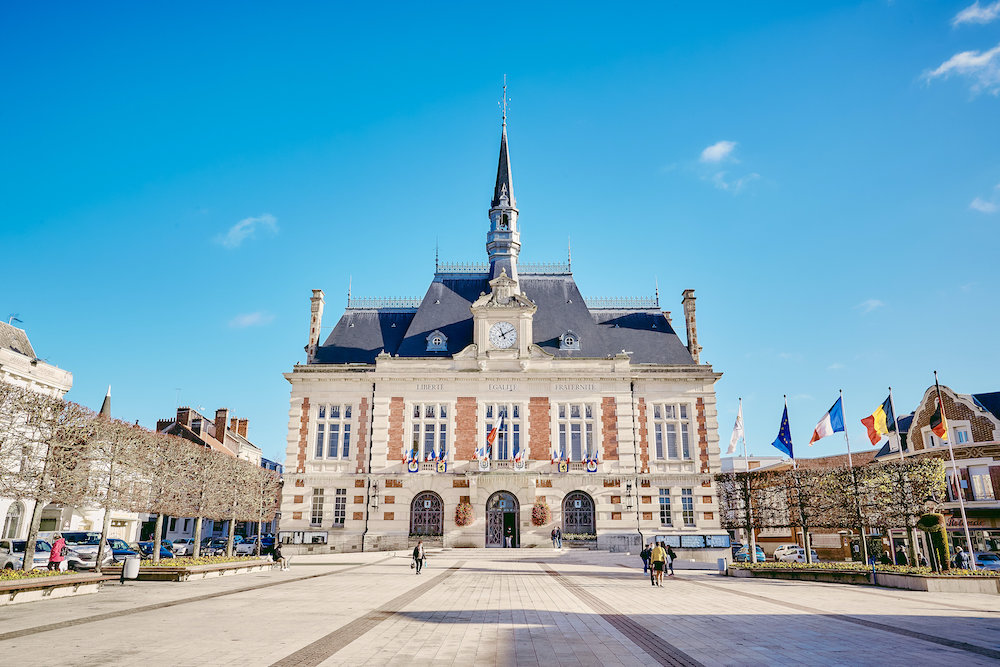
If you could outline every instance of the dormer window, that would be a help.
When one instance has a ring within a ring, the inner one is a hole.
[[[560,343],[559,349],[564,350],[580,350],[580,339],[573,331],[567,331],[559,337]]]
[[[443,352],[447,351],[447,338],[443,333],[438,330],[437,329],[426,337],[427,343],[427,351]]]

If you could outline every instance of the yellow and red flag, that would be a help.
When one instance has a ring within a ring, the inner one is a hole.
[[[940,399],[935,399],[935,412],[930,416],[929,424],[931,431],[943,441],[948,439],[948,428],[946,415],[944,413]]]
[[[869,416],[861,420],[862,424],[866,427],[870,441],[874,447],[881,441],[882,436],[895,431],[895,420],[892,408],[891,398],[887,397],[883,403]]]

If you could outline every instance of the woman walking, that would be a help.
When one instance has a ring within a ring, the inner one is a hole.
[[[657,542],[656,547],[652,550],[651,557],[653,568],[652,572],[654,579],[652,586],[662,586],[662,580],[665,561],[667,556],[667,552],[663,547],[661,542]]]
[[[55,540],[52,546],[47,568],[51,571],[59,571],[64,560],[64,552],[66,549],[66,543],[64,538],[58,533],[54,533]]]
[[[413,551],[413,557],[415,564],[416,575],[420,575],[425,558],[424,548],[421,541],[419,541]]]

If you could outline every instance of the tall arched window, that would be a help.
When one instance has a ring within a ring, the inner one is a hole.
[[[16,539],[22,517],[24,513],[23,507],[19,501],[14,501],[8,509],[5,519],[2,533],[0,535],[5,539]]]
[[[563,532],[571,534],[583,534],[592,535],[596,533],[595,518],[595,509],[593,500],[589,495],[581,491],[574,491],[566,495],[563,504]]]
[[[443,504],[439,495],[429,490],[416,495],[411,503],[410,520],[410,536],[439,536],[443,534]]]

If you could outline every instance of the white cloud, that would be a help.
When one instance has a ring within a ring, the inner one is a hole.
[[[880,300],[872,298],[873,299],[868,299],[855,306],[855,308],[862,310],[863,313],[869,313],[886,305]]]
[[[248,313],[238,315],[228,322],[231,328],[243,328],[266,325],[270,323],[274,320],[274,315],[263,311]]]
[[[244,218],[229,228],[225,234],[216,237],[216,241],[227,248],[238,248],[246,238],[254,238],[259,228],[271,233],[276,233],[278,229],[275,217],[268,213],[264,213],[259,216]]]
[[[726,171],[721,171],[714,174],[711,179],[716,188],[738,194],[751,182],[760,178],[760,174],[752,173],[733,179],[728,179]]]
[[[993,202],[977,197],[969,204],[969,208],[986,214],[994,213],[1000,210],[1000,205]]]
[[[722,140],[707,147],[701,152],[700,161],[706,163],[718,163],[730,158],[738,142]]]
[[[984,24],[989,23],[996,19],[1000,16],[1000,0],[998,0],[982,8],[977,0],[976,2],[959,12],[951,21],[952,26],[956,26],[969,23],[978,24]]]
[[[838,362],[834,362],[827,367],[827,370],[834,371],[841,370],[845,368],[845,364]]]
[[[969,79],[971,83],[971,89],[974,94],[984,91],[996,95],[1000,94],[1000,44],[989,50],[981,52],[975,51],[966,51],[954,55],[934,70],[925,73],[924,78],[928,81],[938,78],[948,78],[954,74]]]

